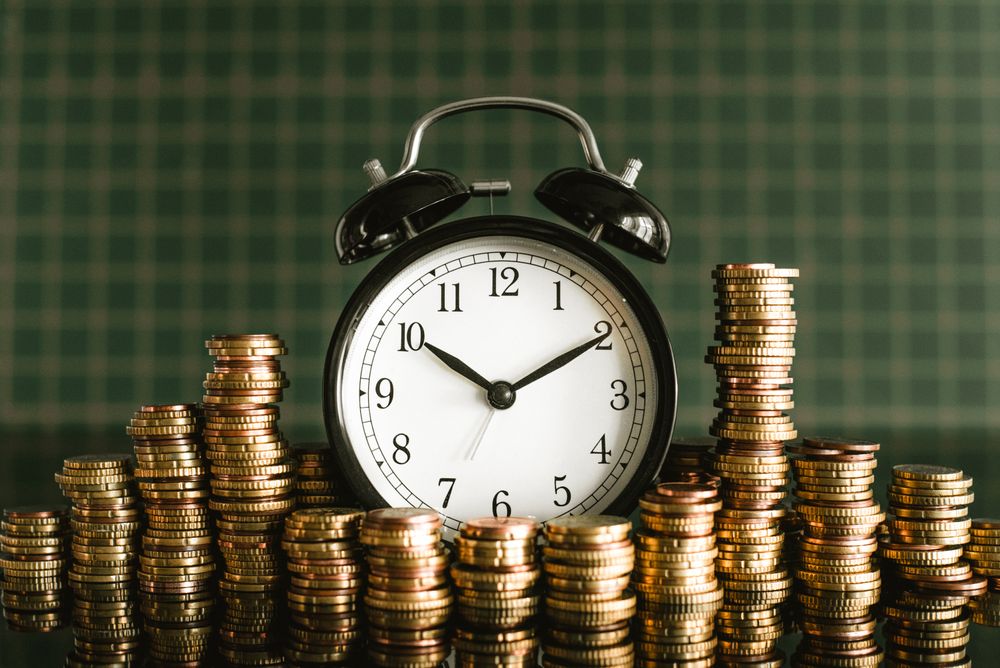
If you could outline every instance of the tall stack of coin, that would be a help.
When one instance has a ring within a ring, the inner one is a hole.
[[[634,564],[635,550],[629,535],[631,524],[626,518],[606,515],[580,515],[552,519],[545,525],[544,569],[546,576],[545,608],[546,632],[543,641],[543,665],[547,667],[580,666],[633,666],[634,648],[629,632],[629,625],[636,612],[636,596],[629,587],[631,570]]]
[[[287,594],[290,626],[285,652],[288,659],[297,665],[340,663],[356,659],[363,640],[359,599],[364,580],[361,546],[359,536],[363,511],[347,508],[311,508],[297,510],[285,519],[283,545],[290,574],[290,588]]]
[[[537,663],[538,640],[534,623],[540,607],[538,584],[541,572],[536,556],[540,524],[533,519],[516,517],[474,518],[464,524],[456,541],[457,562],[452,565],[451,572],[455,584],[459,626],[454,644],[458,666],[497,665],[535,667]]]
[[[888,523],[888,534],[881,538],[880,554],[892,566],[886,570],[891,579],[890,603],[882,607],[887,620],[885,629],[887,662],[893,665],[963,662],[968,638],[968,614],[964,611],[970,597],[983,595],[987,589],[987,579],[973,573],[968,563],[961,559],[964,547],[971,539],[968,506],[973,500],[972,478],[958,469],[942,466],[905,464],[893,467],[888,495],[892,517]]]
[[[447,579],[449,556],[441,537],[442,518],[433,510],[413,508],[387,508],[370,511],[362,522],[361,542],[365,545],[368,568],[368,586],[364,598],[368,627],[368,657],[375,666],[435,667],[449,655],[448,626],[454,599]]]
[[[83,455],[65,459],[62,472],[55,475],[56,481],[72,504],[71,516],[73,561],[68,576],[74,595],[73,622],[74,650],[67,662],[129,664],[139,656],[140,630],[135,614],[135,597],[137,542],[141,525],[131,461],[129,455]]]
[[[707,437],[673,437],[658,477],[659,481],[666,482],[708,482],[711,475],[708,469],[707,454],[716,443],[715,439]]]
[[[193,404],[145,405],[135,412],[126,431],[133,439],[137,466],[135,473],[144,503],[147,525],[143,536],[138,573],[141,606],[150,659],[166,662],[203,661],[207,656],[213,629],[215,558],[214,537],[208,509],[209,486],[201,439],[201,422],[197,406]]]
[[[792,660],[799,665],[821,665],[832,660],[843,668],[877,665],[884,656],[874,637],[876,621],[872,611],[879,601],[881,586],[880,566],[872,558],[877,550],[876,530],[885,516],[878,503],[874,501],[872,488],[878,444],[868,441],[833,438],[805,438],[802,444],[789,446],[793,465],[795,508],[802,523],[795,575],[798,625],[804,636]]]
[[[216,514],[218,544],[225,566],[218,586],[227,606],[220,630],[220,655],[229,662],[282,661],[280,604],[276,597],[282,586],[284,569],[280,543],[284,518],[294,507],[294,462],[289,456],[289,448],[278,427],[278,403],[288,382],[276,357],[287,353],[284,342],[276,335],[217,335],[205,343],[214,360],[214,370],[206,375],[203,403],[205,455],[211,462],[211,508]]]
[[[713,529],[715,512],[721,508],[717,487],[711,484],[674,482],[660,484],[640,497],[640,517],[643,528],[636,532],[636,567],[632,577],[639,603],[635,627],[637,652],[642,666],[713,666],[716,643],[714,619],[722,601],[723,592],[716,579],[713,563],[717,554]],[[743,623],[739,616],[723,620],[731,625]]]
[[[971,541],[964,549],[964,558],[968,560],[975,574],[988,578],[989,591],[986,595],[971,601],[972,619],[975,623],[988,626],[1000,626],[1000,519],[986,518],[975,518],[971,524]]]
[[[720,622],[736,615],[756,615],[757,625],[731,626],[721,624],[717,627],[719,658],[722,663],[753,662],[766,666],[782,660],[774,644],[785,630],[784,611],[792,582],[784,560],[782,523],[787,511],[783,504],[788,466],[782,443],[797,436],[788,410],[793,407],[790,371],[794,356],[795,317],[790,279],[798,276],[798,270],[777,268],[772,264],[725,264],[713,270],[717,308],[716,345],[710,346],[705,361],[714,365],[719,385],[716,406],[721,409],[709,431],[720,440],[708,457],[712,473],[721,478],[722,509],[716,516],[718,556],[715,568],[725,590],[724,604],[719,614]]]
[[[298,466],[295,487],[297,508],[307,508],[355,505],[353,498],[347,491],[346,485],[339,475],[330,446],[325,443],[301,443],[295,445],[292,452]]]
[[[67,586],[67,572],[70,554],[70,531],[67,509],[61,506],[25,506],[4,509],[2,528],[0,532],[0,567],[4,573],[0,583],[4,616],[9,628],[20,631],[51,631],[65,626],[69,618],[69,590]]]

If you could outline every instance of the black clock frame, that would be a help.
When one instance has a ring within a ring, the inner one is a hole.
[[[609,252],[582,234],[547,221],[521,216],[497,215],[461,219],[426,231],[392,251],[363,279],[343,309],[330,341],[324,368],[323,407],[327,436],[342,477],[365,509],[384,507],[388,505],[368,479],[347,437],[346,428],[339,411],[341,380],[346,354],[354,338],[357,326],[375,296],[405,267],[421,257],[446,245],[469,239],[495,236],[516,237],[549,244],[580,257],[602,274],[621,292],[635,313],[649,344],[657,378],[659,399],[650,436],[649,445],[636,473],[620,494],[611,501],[604,513],[628,515],[635,509],[638,497],[653,481],[661,466],[669,445],[676,415],[677,384],[674,358],[668,335],[659,312],[646,292],[625,265]]]

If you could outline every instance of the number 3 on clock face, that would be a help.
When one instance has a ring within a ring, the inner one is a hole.
[[[663,456],[673,418],[676,385],[669,345],[656,310],[623,265],[583,237],[540,221],[517,220],[473,226],[463,220],[462,234],[442,228],[420,236],[381,263],[349,304],[336,331],[327,365],[327,424],[342,467],[366,505],[431,507],[442,514],[449,534],[469,518],[488,515],[528,515],[544,520],[571,513],[628,512],[636,494],[651,480]]]

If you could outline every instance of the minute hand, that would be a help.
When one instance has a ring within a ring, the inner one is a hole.
[[[554,371],[567,364],[590,349],[599,344],[607,338],[610,333],[605,333],[560,355],[513,384],[512,388],[516,391]]]

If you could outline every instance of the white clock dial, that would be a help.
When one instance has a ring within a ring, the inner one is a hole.
[[[634,311],[611,281],[580,257],[552,245],[513,236],[488,236],[447,244],[404,267],[378,292],[357,322],[340,374],[339,419],[364,475],[386,503],[395,506],[426,506],[441,512],[449,531],[470,517],[511,514],[549,519],[559,515],[602,512],[631,482],[647,450],[655,416],[658,387],[650,348]],[[577,354],[558,368],[532,373],[575,349]],[[493,388],[493,405],[483,384]]]

